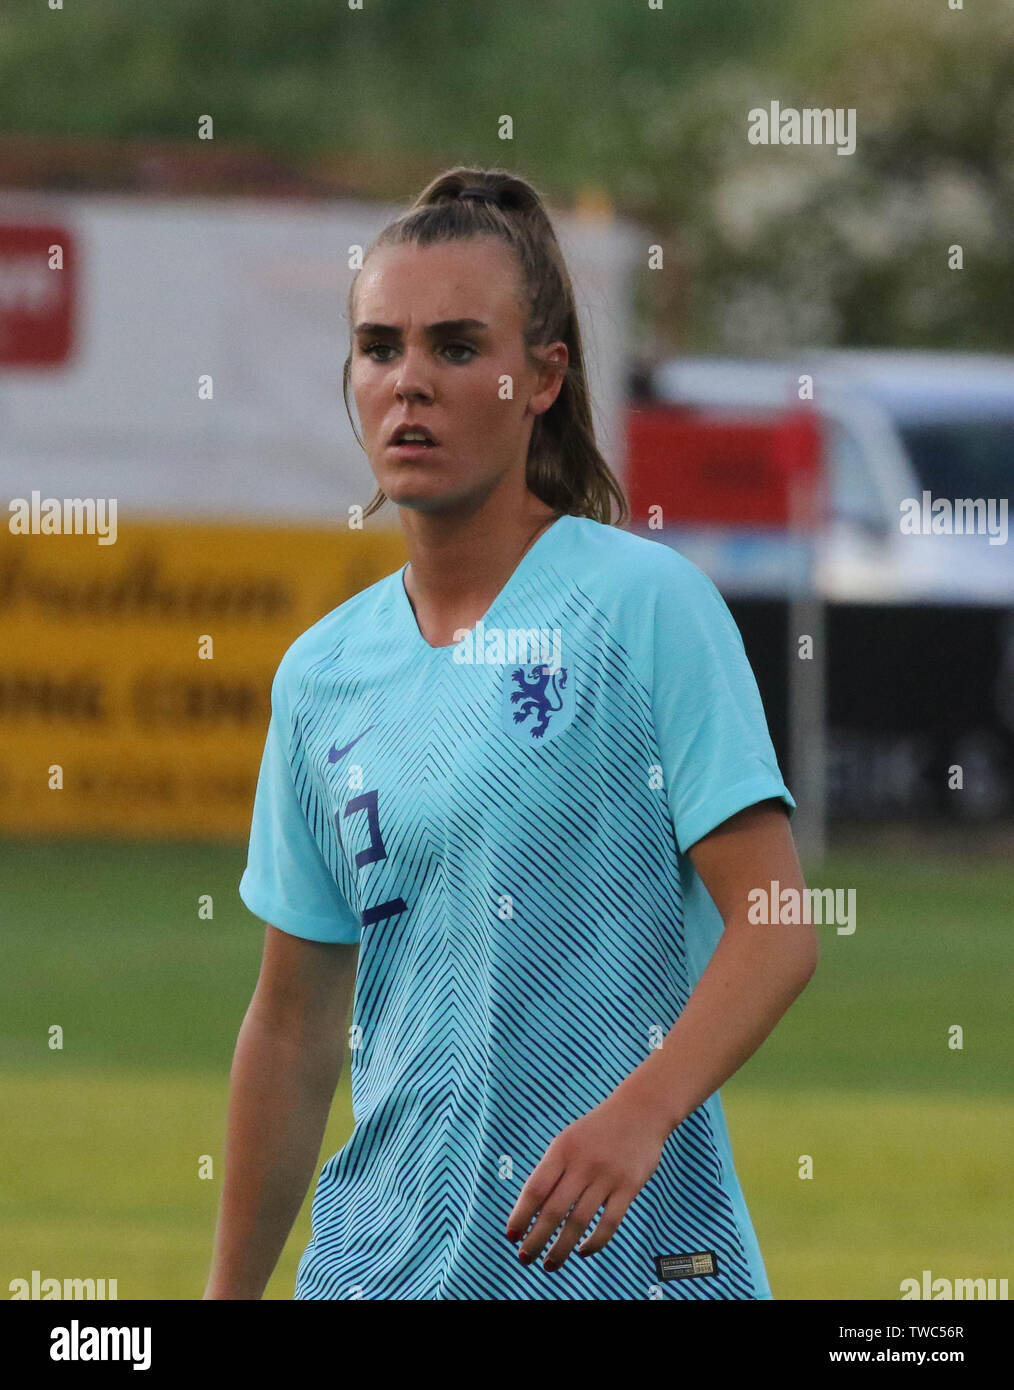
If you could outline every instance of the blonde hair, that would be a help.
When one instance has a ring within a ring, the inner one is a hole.
[[[420,193],[408,211],[388,224],[378,235],[363,258],[379,247],[413,243],[424,245],[482,235],[496,235],[514,251],[520,266],[528,310],[524,331],[525,354],[532,367],[541,365],[531,349],[561,339],[570,353],[561,388],[553,405],[534,420],[526,466],[527,487],[557,512],[589,517],[607,524],[621,525],[630,514],[625,494],[596,445],[581,337],[573,289],[556,235],[538,192],[528,182],[501,169],[470,169],[458,167],[439,175]],[[359,444],[364,448],[349,407],[351,348],[343,368],[343,398]],[[367,517],[383,505],[387,497],[379,488],[363,513]],[[361,271],[357,271],[348,294],[347,315],[351,327],[356,286]],[[620,512],[613,524],[612,509],[614,501]]]

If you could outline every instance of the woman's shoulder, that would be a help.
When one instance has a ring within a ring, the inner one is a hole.
[[[582,581],[603,584],[613,592],[619,590],[644,597],[657,592],[689,599],[717,592],[713,583],[703,570],[670,545],[645,534],[602,523],[590,518],[575,518],[577,525],[573,528],[575,568]]]
[[[380,621],[380,608],[389,601],[392,583],[400,581],[400,568],[352,595],[315,622],[292,641],[279,662],[274,679],[275,690],[297,687],[308,668],[318,661],[335,655],[363,624]]]

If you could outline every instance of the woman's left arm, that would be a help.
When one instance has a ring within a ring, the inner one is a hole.
[[[818,960],[817,938],[812,924],[759,925],[749,921],[750,891],[768,892],[772,880],[803,893],[805,886],[784,806],[768,800],[736,814],[691,846],[688,855],[723,919],[725,930],[682,1012],[659,1047],[624,1079],[603,1103],[558,1134],[529,1178],[508,1221],[508,1238],[520,1239],[536,1211],[539,1218],[522,1243],[521,1253],[534,1259],[575,1203],[574,1209],[547,1255],[544,1268],[554,1269],[565,1260],[601,1206],[607,1206],[591,1237],[582,1244],[579,1255],[593,1254],[608,1242],[630,1204],[657,1167],[665,1141],[674,1129],[726,1081],[756,1050],[812,977]]]
[[[658,1116],[669,1133],[701,1104],[753,1054],[812,977],[818,961],[818,940],[811,924],[760,925],[749,921],[750,893],[760,889],[767,898],[772,881],[803,895],[805,885],[784,807],[779,802],[764,802],[739,812],[693,845],[687,853],[723,919],[725,929],[704,972],[662,1046],[617,1088]]]

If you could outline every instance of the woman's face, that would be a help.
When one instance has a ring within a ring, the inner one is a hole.
[[[563,376],[550,368],[537,371],[528,365],[523,349],[520,271],[511,250],[495,236],[478,237],[426,246],[412,244],[381,248],[371,254],[361,273],[355,296],[350,377],[369,459],[379,487],[396,504],[424,511],[439,511],[463,504],[481,503],[513,469],[523,476],[533,419],[553,404]],[[406,423],[423,426],[437,443],[431,446],[392,446],[391,437]],[[563,365],[567,360],[566,344],[558,341],[540,354]]]

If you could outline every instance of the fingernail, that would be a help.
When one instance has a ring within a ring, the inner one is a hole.
[[[559,1262],[546,1260],[543,1264],[544,1271],[553,1272],[559,1268]]]
[[[535,1257],[534,1256],[523,1251],[519,1251],[519,1259],[522,1264],[526,1265],[530,1265]]]
[[[520,1237],[522,1233],[519,1231],[512,1228],[507,1229],[507,1237],[509,1241],[516,1242]]]

